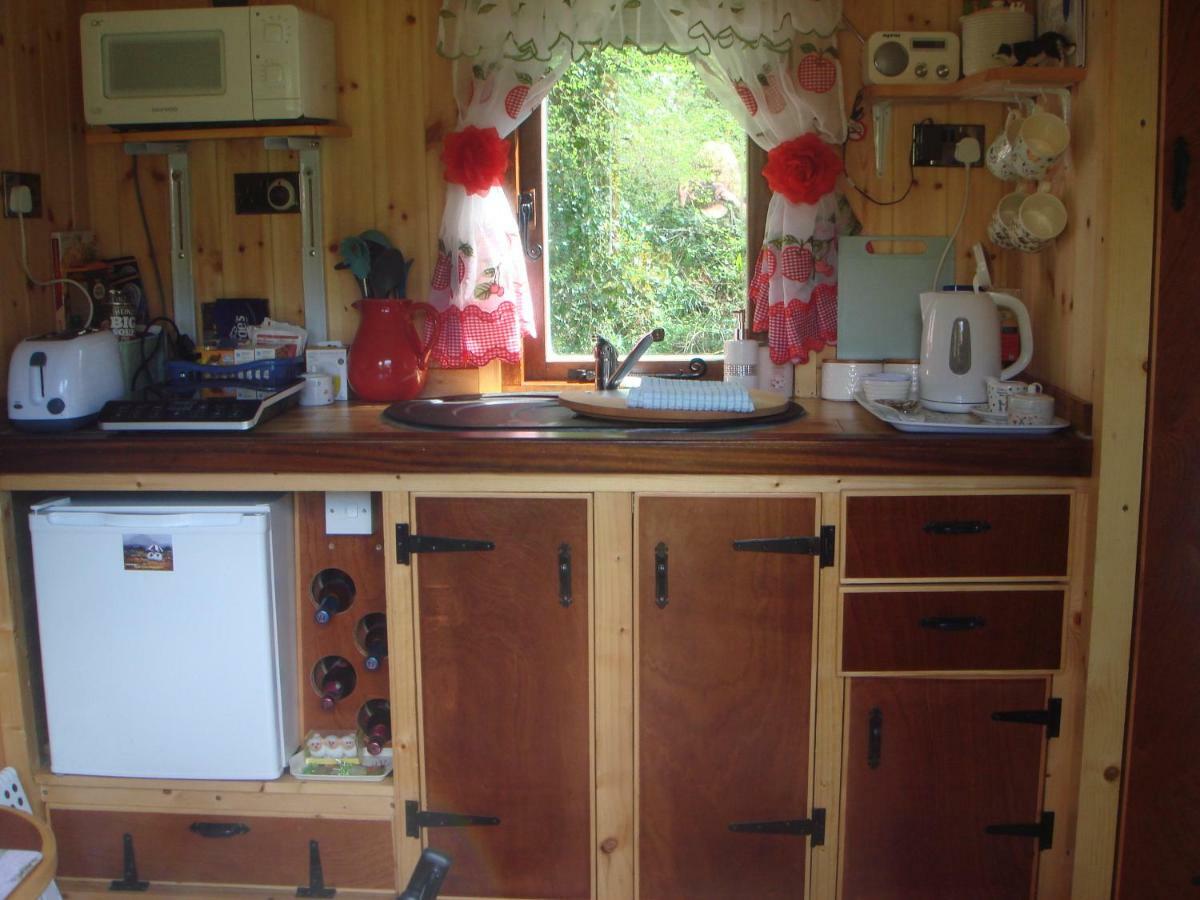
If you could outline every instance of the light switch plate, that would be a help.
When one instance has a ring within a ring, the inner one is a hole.
[[[370,492],[325,492],[325,531],[327,535],[346,534],[370,535],[373,531],[371,496]]]

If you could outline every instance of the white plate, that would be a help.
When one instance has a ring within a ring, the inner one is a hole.
[[[1001,412],[994,412],[990,410],[985,406],[971,407],[970,413],[983,421],[996,424],[1007,424],[1007,411]]]
[[[298,779],[348,783],[353,782],[382,782],[392,770],[392,748],[384,748],[378,757],[382,764],[377,767],[369,767],[376,770],[379,774],[347,775],[336,775],[304,774],[306,753],[303,748],[289,759],[289,769],[292,775]]]
[[[877,418],[902,431],[914,433],[964,433],[982,435],[1046,435],[1068,427],[1070,422],[1057,417],[1048,425],[1012,425],[1005,423],[992,423],[979,421],[970,414],[944,413],[920,408],[911,413],[903,413],[893,408],[871,402],[859,390],[854,399],[865,409]]]

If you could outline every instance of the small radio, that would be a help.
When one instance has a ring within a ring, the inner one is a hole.
[[[949,32],[877,32],[870,35],[863,58],[865,84],[929,84],[952,83],[960,78],[960,40],[956,34]]]

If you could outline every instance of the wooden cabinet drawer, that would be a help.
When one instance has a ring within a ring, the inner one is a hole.
[[[842,669],[847,672],[930,671],[1054,670],[1060,667],[1065,590],[1059,589],[1034,589],[1026,590],[945,590],[870,592],[849,591],[842,594]]]
[[[50,818],[58,849],[58,876],[65,878],[121,879],[123,872],[123,834],[132,836],[139,878],[150,882],[211,883],[279,886],[290,890],[309,884],[309,841],[318,841],[325,884],[331,887],[395,890],[395,866],[390,822],[323,819],[63,809],[51,809]],[[230,836],[204,836],[209,834],[234,831]]]
[[[848,496],[845,521],[845,577],[849,579],[914,579],[1007,577],[1028,578],[1064,577],[1067,573],[1070,502],[1068,494],[983,495],[926,495]]]

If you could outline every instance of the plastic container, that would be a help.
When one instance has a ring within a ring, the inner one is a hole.
[[[287,358],[267,359],[228,365],[206,365],[182,361],[170,361],[167,365],[167,379],[169,383],[196,383],[206,381],[244,381],[273,384],[288,383],[300,377],[304,370],[304,359],[297,357]]]
[[[964,76],[1005,65],[995,57],[1000,44],[1031,40],[1035,35],[1034,16],[1027,11],[1010,7],[996,7],[979,11],[960,17],[962,56],[962,71]]]

